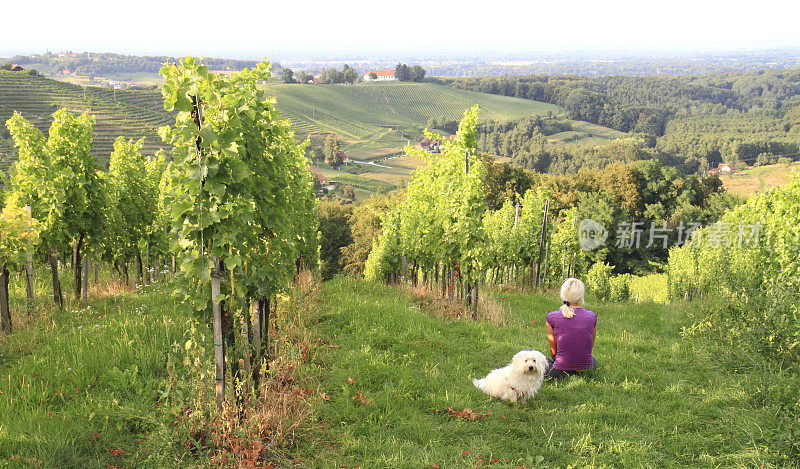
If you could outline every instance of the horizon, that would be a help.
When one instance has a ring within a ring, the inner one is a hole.
[[[212,9],[210,2],[168,3],[145,0],[136,8],[125,12],[125,20],[97,0],[51,5],[47,15],[41,16],[41,5],[15,3],[5,7],[9,18],[37,17],[36,34],[32,36],[30,22],[7,22],[0,33],[0,55],[30,54],[51,51],[97,52],[111,51],[125,55],[178,57],[186,55],[251,60],[265,58],[323,57],[333,59],[379,54],[396,57],[430,55],[527,56],[541,54],[619,54],[653,55],[718,54],[800,48],[800,29],[793,23],[800,6],[784,0],[763,0],[757,10],[745,12],[718,1],[702,3],[678,0],[664,9],[628,0],[616,0],[600,4],[578,0],[565,17],[563,8],[553,5],[516,5],[510,2],[493,3],[492,8],[477,14],[452,1],[434,3],[410,0],[399,7],[360,0],[343,7],[313,0],[304,7],[311,15],[299,15],[291,5],[254,6],[235,0],[222,9]],[[200,32],[193,35],[192,22],[179,23],[179,19],[196,12]],[[271,19],[291,17],[292,21],[275,21]],[[242,23],[243,11],[251,25]],[[213,13],[213,24],[203,21]]]
[[[533,63],[556,61],[568,62],[662,60],[682,60],[750,56],[774,53],[797,53],[800,59],[800,45],[766,46],[760,47],[748,47],[681,49],[574,49],[511,51],[500,49],[490,49],[466,52],[446,49],[432,50],[414,50],[376,49],[357,52],[345,50],[318,50],[313,52],[297,50],[278,52],[262,55],[256,53],[246,54],[239,53],[225,54],[195,54],[162,52],[158,53],[137,52],[136,50],[79,50],[67,48],[23,49],[0,49],[0,57],[31,56],[62,53],[88,54],[114,54],[132,57],[162,57],[179,58],[189,56],[229,60],[256,61],[266,59],[272,62],[290,61],[299,62],[338,62],[349,61],[353,63],[364,62],[402,61],[411,59],[434,62],[440,61],[461,62],[487,61],[497,63],[504,61],[529,61]]]

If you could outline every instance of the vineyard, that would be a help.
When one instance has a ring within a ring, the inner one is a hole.
[[[483,194],[485,171],[483,162],[474,158],[479,110],[477,105],[466,112],[454,139],[446,143],[441,154],[428,155],[423,149],[411,154],[427,161],[428,165],[420,167],[411,177],[404,199],[383,217],[383,232],[366,261],[365,278],[375,281],[395,282],[408,276],[415,286],[420,283],[434,290],[440,287],[442,297],[465,300],[466,306],[474,311],[478,310],[480,286],[485,284],[516,283],[538,286],[586,272],[586,256],[577,243],[577,213],[574,208],[565,210],[556,217],[548,211],[550,199],[546,190],[528,190],[515,206],[509,198],[498,211],[487,210]]]
[[[668,268],[670,296],[674,298],[710,297],[719,299],[723,307],[709,311],[707,319],[697,323],[695,328],[702,330],[717,327],[728,328],[737,335],[744,334],[757,341],[765,353],[789,356],[796,360],[800,355],[800,305],[797,294],[800,289],[800,242],[800,202],[800,178],[796,173],[790,184],[755,195],[745,204],[727,213],[716,223],[697,231],[687,245],[670,251]]]
[[[425,83],[386,83],[361,85],[260,85],[266,94],[278,96],[278,109],[290,119],[298,134],[335,133],[349,141],[344,150],[355,159],[369,159],[395,153],[407,144],[411,135],[417,135],[418,129],[424,127],[430,118],[441,120],[458,120],[465,109],[477,103],[481,108],[479,119],[484,120],[508,120],[533,115],[560,114],[559,106],[534,101],[479,93]]]
[[[106,467],[539,467],[596,466],[790,467],[800,454],[800,407],[797,375],[800,344],[800,177],[743,201],[729,199],[719,179],[683,176],[656,160],[621,162],[564,176],[529,173],[479,157],[480,122],[559,111],[552,105],[423,84],[343,86],[263,85],[270,77],[268,62],[223,77],[193,58],[161,68],[164,84],[160,94],[87,89],[0,71],[0,103],[15,102],[3,123],[9,138],[0,139],[0,151],[14,151],[17,161],[0,195],[0,466]],[[585,280],[586,304],[599,315],[593,352],[601,363],[596,371],[557,382],[547,380],[534,400],[513,405],[486,397],[470,383],[521,349],[547,350],[544,315],[560,306],[557,289],[570,276]],[[359,175],[312,166],[297,134],[333,132],[348,138],[351,150],[378,156],[377,143],[403,145],[401,133],[432,119],[456,119],[465,107],[457,132],[436,153],[417,148]],[[664,245],[634,252],[630,217],[671,224],[693,216],[707,226],[662,236]],[[352,188],[360,196],[382,193],[362,205],[315,198],[313,172]],[[569,143],[617,138],[619,133],[590,124],[575,123],[550,137]],[[584,221],[597,223],[610,240],[593,251],[582,246]],[[347,255],[352,275],[322,282]],[[337,235],[351,244],[335,245]]]
[[[414,143],[430,118],[440,122],[459,119],[465,108],[479,104],[479,120],[510,120],[532,115],[561,114],[559,106],[529,100],[481,93],[426,83],[386,83],[371,85],[257,85],[263,94],[277,96],[276,108],[290,120],[298,138],[333,133],[345,139],[343,149],[351,159],[369,161],[402,154],[405,145]],[[144,137],[142,151],[152,154],[159,148],[167,148],[157,135],[157,128],[170,122],[173,116],[164,110],[159,91],[124,90],[74,85],[21,73],[0,71],[0,121],[6,121],[16,110],[45,132],[52,121],[52,113],[59,108],[81,111],[89,109],[95,118],[93,153],[103,167],[107,166],[116,136],[138,139]],[[583,122],[573,121],[574,134],[553,136],[552,141],[573,144],[601,143],[625,135],[607,128]],[[12,141],[0,135],[0,170],[7,171],[17,154]],[[401,179],[407,179],[410,171],[405,168],[382,169],[371,168],[377,172],[374,178],[397,185]]]
[[[128,138],[145,138],[142,149],[149,153],[165,147],[156,133],[158,127],[169,123],[173,116],[163,110],[163,101],[158,91],[130,90],[116,90],[105,88],[77,86],[27,74],[0,70],[0,121],[4,122],[17,112],[34,124],[39,130],[46,131],[51,124],[53,112],[61,108],[79,112],[89,109],[95,118],[92,153],[103,167],[107,165],[116,137],[122,135]],[[0,170],[6,170],[17,156],[9,139],[0,138]]]
[[[47,296],[36,279],[46,260],[52,275],[52,300],[59,311],[87,303],[91,277],[97,285],[100,270],[126,286],[134,276],[139,285],[170,282],[181,309],[197,316],[185,331],[195,330],[186,345],[187,352],[195,343],[194,364],[204,386],[194,389],[202,395],[200,409],[234,409],[243,416],[247,406],[257,406],[266,381],[270,357],[270,326],[277,307],[277,298],[317,263],[319,242],[312,179],[308,162],[289,125],[256,90],[256,82],[269,78],[268,63],[224,78],[214,75],[192,58],[162,68],[164,108],[177,114],[172,125],[161,126],[158,132],[173,153],[170,163],[161,149],[146,158],[142,153],[144,139],[115,138],[107,172],[103,171],[92,152],[96,121],[88,110],[78,114],[62,107],[53,113],[47,135],[18,111],[5,123],[20,157],[5,189],[0,224],[0,325],[3,334],[13,334],[18,326],[32,320],[37,298]],[[7,376],[22,391],[28,378],[24,367]],[[12,280],[25,284],[25,299],[11,300]],[[68,292],[63,291],[61,266],[69,265]],[[9,402],[4,398],[0,411],[4,416],[13,412]],[[30,403],[30,394],[15,393],[18,402]],[[204,333],[209,325],[214,334]]]

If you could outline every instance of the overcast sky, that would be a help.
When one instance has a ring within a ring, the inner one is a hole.
[[[0,54],[55,52],[64,50],[126,53],[142,55],[197,55],[238,58],[260,58],[267,55],[288,56],[295,54],[379,52],[388,51],[407,53],[430,51],[489,51],[650,50],[722,50],[779,47],[800,47],[800,0],[717,1],[691,0],[654,1],[650,0],[551,0],[501,1],[373,0],[369,1],[263,0],[254,3],[235,0],[196,1],[192,2],[168,0],[64,1],[11,0],[3,2],[0,32]]]

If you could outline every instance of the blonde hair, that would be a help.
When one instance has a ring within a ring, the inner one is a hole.
[[[564,303],[560,309],[564,318],[572,318],[575,313],[575,307],[571,304],[583,302],[585,290],[584,282],[576,278],[568,278],[563,283],[560,292],[560,296]]]

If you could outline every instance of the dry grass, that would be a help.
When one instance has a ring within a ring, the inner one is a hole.
[[[410,292],[415,303],[421,310],[438,317],[453,319],[463,319],[488,322],[495,325],[507,324],[508,318],[508,311],[502,304],[488,297],[479,295],[478,305],[476,309],[469,308],[464,300],[444,298],[440,295],[440,289],[431,289],[421,283],[415,287],[410,285],[397,287]]]
[[[744,175],[737,176],[731,175],[722,175],[720,177],[726,190],[732,193],[743,196],[748,197],[754,194],[787,184],[790,180],[791,172],[800,168],[797,164],[788,165],[784,164],[773,164],[752,168],[744,171]]]
[[[187,410],[186,417],[180,419],[181,432],[184,436],[184,447],[190,451],[205,453],[214,467],[260,468],[265,467],[295,467],[304,463],[293,455],[293,450],[310,438],[312,430],[312,402],[318,395],[315,383],[301,372],[305,364],[314,358],[324,343],[312,333],[308,325],[309,315],[318,300],[319,285],[310,272],[301,272],[294,287],[287,295],[280,298],[270,329],[270,353],[269,366],[262,369],[260,389],[254,391],[248,375],[244,383],[236,383],[236,391],[242,398],[241,407],[237,406],[233,393],[228,393],[222,414],[205,413],[202,409],[207,401],[200,388],[196,408]],[[244,360],[240,358],[240,367],[244,370]],[[203,414],[214,415],[204,419]],[[198,387],[203,380],[197,379]]]
[[[398,186],[400,185],[403,180],[408,181],[410,178],[410,172],[399,172],[403,170],[398,170],[398,172],[367,172],[362,174],[364,177],[381,181]]]
[[[393,158],[380,163],[393,167],[404,168],[410,171],[415,169],[424,164],[423,160],[417,157],[408,155],[404,155],[396,158]]]

